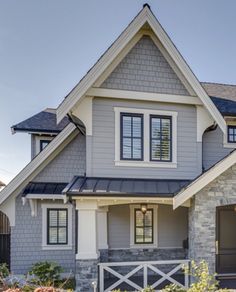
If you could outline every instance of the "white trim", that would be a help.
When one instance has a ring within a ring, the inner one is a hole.
[[[167,94],[153,93],[145,92],[141,92],[125,90],[109,89],[91,87],[86,94],[86,95],[90,95],[98,97],[109,98],[127,99],[136,100],[154,101],[156,102],[175,103],[184,104],[199,105],[203,105],[203,104],[199,98],[194,96],[177,95]]]
[[[178,193],[173,199],[173,208],[175,209],[180,206],[187,201],[193,196],[196,194],[207,185],[236,163],[236,151],[233,151],[233,152],[220,161],[211,168],[206,172],[204,173],[199,177],[183,190]]]
[[[164,48],[177,66],[195,93],[199,97],[221,129],[225,134],[226,128],[226,124],[224,119],[201,85],[189,67],[172,42],[166,33],[149,8],[146,5],[141,11],[106,52],[91,69],[73,90],[69,94],[66,99],[64,99],[57,109],[57,121],[60,122],[64,117],[76,104],[81,98],[83,98],[87,91],[95,82],[99,77],[108,67],[125,47],[129,42],[142,27],[145,23],[149,24],[154,33],[160,41]]]
[[[215,122],[214,121],[207,111],[203,106],[196,106],[197,116],[197,142],[202,142],[202,138],[203,134],[207,128],[208,128],[213,125],[214,125]]]
[[[42,203],[41,205],[42,211],[42,249],[45,250],[67,250],[72,249],[72,235],[73,231],[72,226],[72,212],[73,206],[68,204],[58,204],[54,203],[46,204]],[[62,245],[48,245],[47,242],[47,209],[51,209],[49,208],[56,208],[67,209],[68,211],[68,244]]]
[[[177,120],[178,112],[161,110],[154,110],[146,109],[132,108],[114,107],[115,117],[115,166],[143,167],[171,168],[177,168]],[[136,113],[143,114],[143,123],[144,135],[143,139],[144,145],[143,144],[144,157],[144,161],[134,161],[120,160],[120,112],[131,113]],[[170,162],[150,161],[150,115],[157,115],[172,116],[172,161]]]
[[[153,209],[153,244],[135,244],[134,235],[134,210],[138,208],[140,208],[140,204],[138,205],[130,205],[130,248],[139,249],[146,249],[157,248],[158,246],[158,218],[157,214],[158,210],[158,205],[152,205],[148,204],[147,207],[149,209]]]
[[[66,195],[56,194],[30,194],[30,193],[26,195],[25,198],[30,199],[31,199],[48,200],[49,200],[49,199],[54,201],[55,200],[61,200],[65,201],[66,197],[67,197]]]
[[[29,181],[33,179],[44,167],[58,155],[71,140],[73,140],[78,133],[75,126],[71,123],[57,135],[46,148],[37,155],[18,175],[0,192],[0,205],[11,195],[18,195],[19,191],[25,187]]]

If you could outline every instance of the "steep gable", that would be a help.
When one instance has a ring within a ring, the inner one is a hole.
[[[135,46],[131,50],[104,82],[101,86],[103,88],[127,90],[162,93],[170,94],[189,95],[187,90],[169,64],[163,55],[149,36],[143,36]]]

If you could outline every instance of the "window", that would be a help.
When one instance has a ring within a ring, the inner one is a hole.
[[[67,244],[68,242],[68,210],[66,209],[48,209],[47,216],[48,229],[47,232],[47,244],[54,244],[52,245],[59,244]]]
[[[236,143],[236,126],[228,126],[228,142],[231,143]]]
[[[135,214],[134,216],[135,218],[135,244],[152,244],[153,242],[153,209],[148,209],[145,214],[140,210],[142,209],[136,209],[134,210]]]
[[[171,132],[172,128],[172,120],[170,116],[157,116],[151,115],[150,118],[150,160],[153,161],[171,161],[172,159],[171,151],[172,145],[171,136],[172,136]]]
[[[120,155],[122,160],[143,160],[143,115],[141,114],[137,114],[121,113],[121,147],[120,149],[121,151]]]
[[[40,153],[50,142],[50,140],[40,140]]]

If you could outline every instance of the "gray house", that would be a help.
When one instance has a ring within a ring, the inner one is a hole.
[[[8,220],[10,241],[9,254],[11,271],[16,274],[25,274],[35,262],[46,260],[55,261],[63,266],[65,273],[73,273],[77,279],[77,291],[93,291],[92,282],[96,282],[100,291],[110,291],[120,285],[127,285],[129,290],[139,290],[148,284],[158,289],[168,281],[188,286],[188,278],[181,276],[181,266],[191,259],[208,261],[211,271],[215,271],[221,276],[236,275],[236,235],[235,231],[236,215],[236,151],[236,86],[199,82],[151,11],[147,4],[85,76],[56,109],[47,109],[12,127],[12,132],[25,132],[31,135],[32,161],[0,192],[0,208],[3,220]]]

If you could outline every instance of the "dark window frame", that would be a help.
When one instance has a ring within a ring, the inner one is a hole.
[[[148,245],[150,244],[154,244],[154,209],[152,208],[148,208],[147,211],[151,211],[152,213],[152,226],[146,226],[144,222],[144,224],[143,227],[137,226],[136,223],[136,211],[140,211],[141,213],[141,209],[139,208],[135,208],[134,211],[134,243],[137,244],[143,245],[148,244]],[[143,239],[144,241],[142,242],[137,242],[136,233],[136,228],[143,228],[143,230],[146,228],[144,227],[148,228],[152,227],[152,241],[150,242],[145,242],[145,238],[144,231],[143,233]],[[143,222],[145,217],[145,215],[146,214],[142,214],[144,215],[143,218]]]
[[[40,153],[45,147],[49,146],[48,145],[51,141],[52,140],[47,140],[43,139],[41,140],[40,141]],[[47,142],[46,143],[48,144],[44,147],[42,147],[43,143]]]
[[[149,128],[150,128],[149,132],[150,138],[149,136],[150,144],[149,154],[150,156],[150,161],[155,162],[172,162],[173,158],[172,150],[173,148],[173,132],[172,134],[173,126],[172,124],[173,122],[172,116],[164,115],[150,115],[149,122]],[[160,134],[160,139],[154,138],[152,138],[152,119],[155,118],[159,118],[161,122],[162,119],[169,119],[170,121],[170,159],[166,160],[167,159],[163,160],[162,158],[161,151],[162,153],[161,146],[160,147],[160,159],[154,159],[152,156],[152,141],[155,140],[162,142],[162,134]]]
[[[144,135],[143,118],[143,114],[135,113],[127,113],[121,112],[120,115],[120,160],[133,161],[143,161],[144,153],[143,155],[144,149]],[[141,119],[141,138],[135,137],[133,137],[132,121],[131,124],[131,135],[130,137],[126,136],[123,136],[123,118],[124,116],[133,117],[140,117]],[[141,158],[132,158],[133,154],[133,149],[132,145],[133,139],[141,139]],[[123,155],[123,139],[126,138],[127,138],[131,139],[131,158],[124,158]]]
[[[47,211],[47,245],[68,245],[68,209],[64,208],[48,208]],[[57,226],[50,226],[49,218],[50,211],[57,211]],[[59,223],[59,219],[58,212],[61,211],[66,211],[66,226],[60,226]],[[57,242],[51,243],[50,241],[49,232],[50,228],[54,228],[57,229]],[[59,235],[58,237],[59,232],[59,228],[65,228],[66,230],[66,242],[60,243],[59,240]]]
[[[228,125],[227,128],[227,142],[230,143],[236,143],[236,136],[234,133],[233,136],[233,141],[230,141],[229,136],[230,136],[229,131],[231,129],[236,130],[236,126],[232,125]]]

